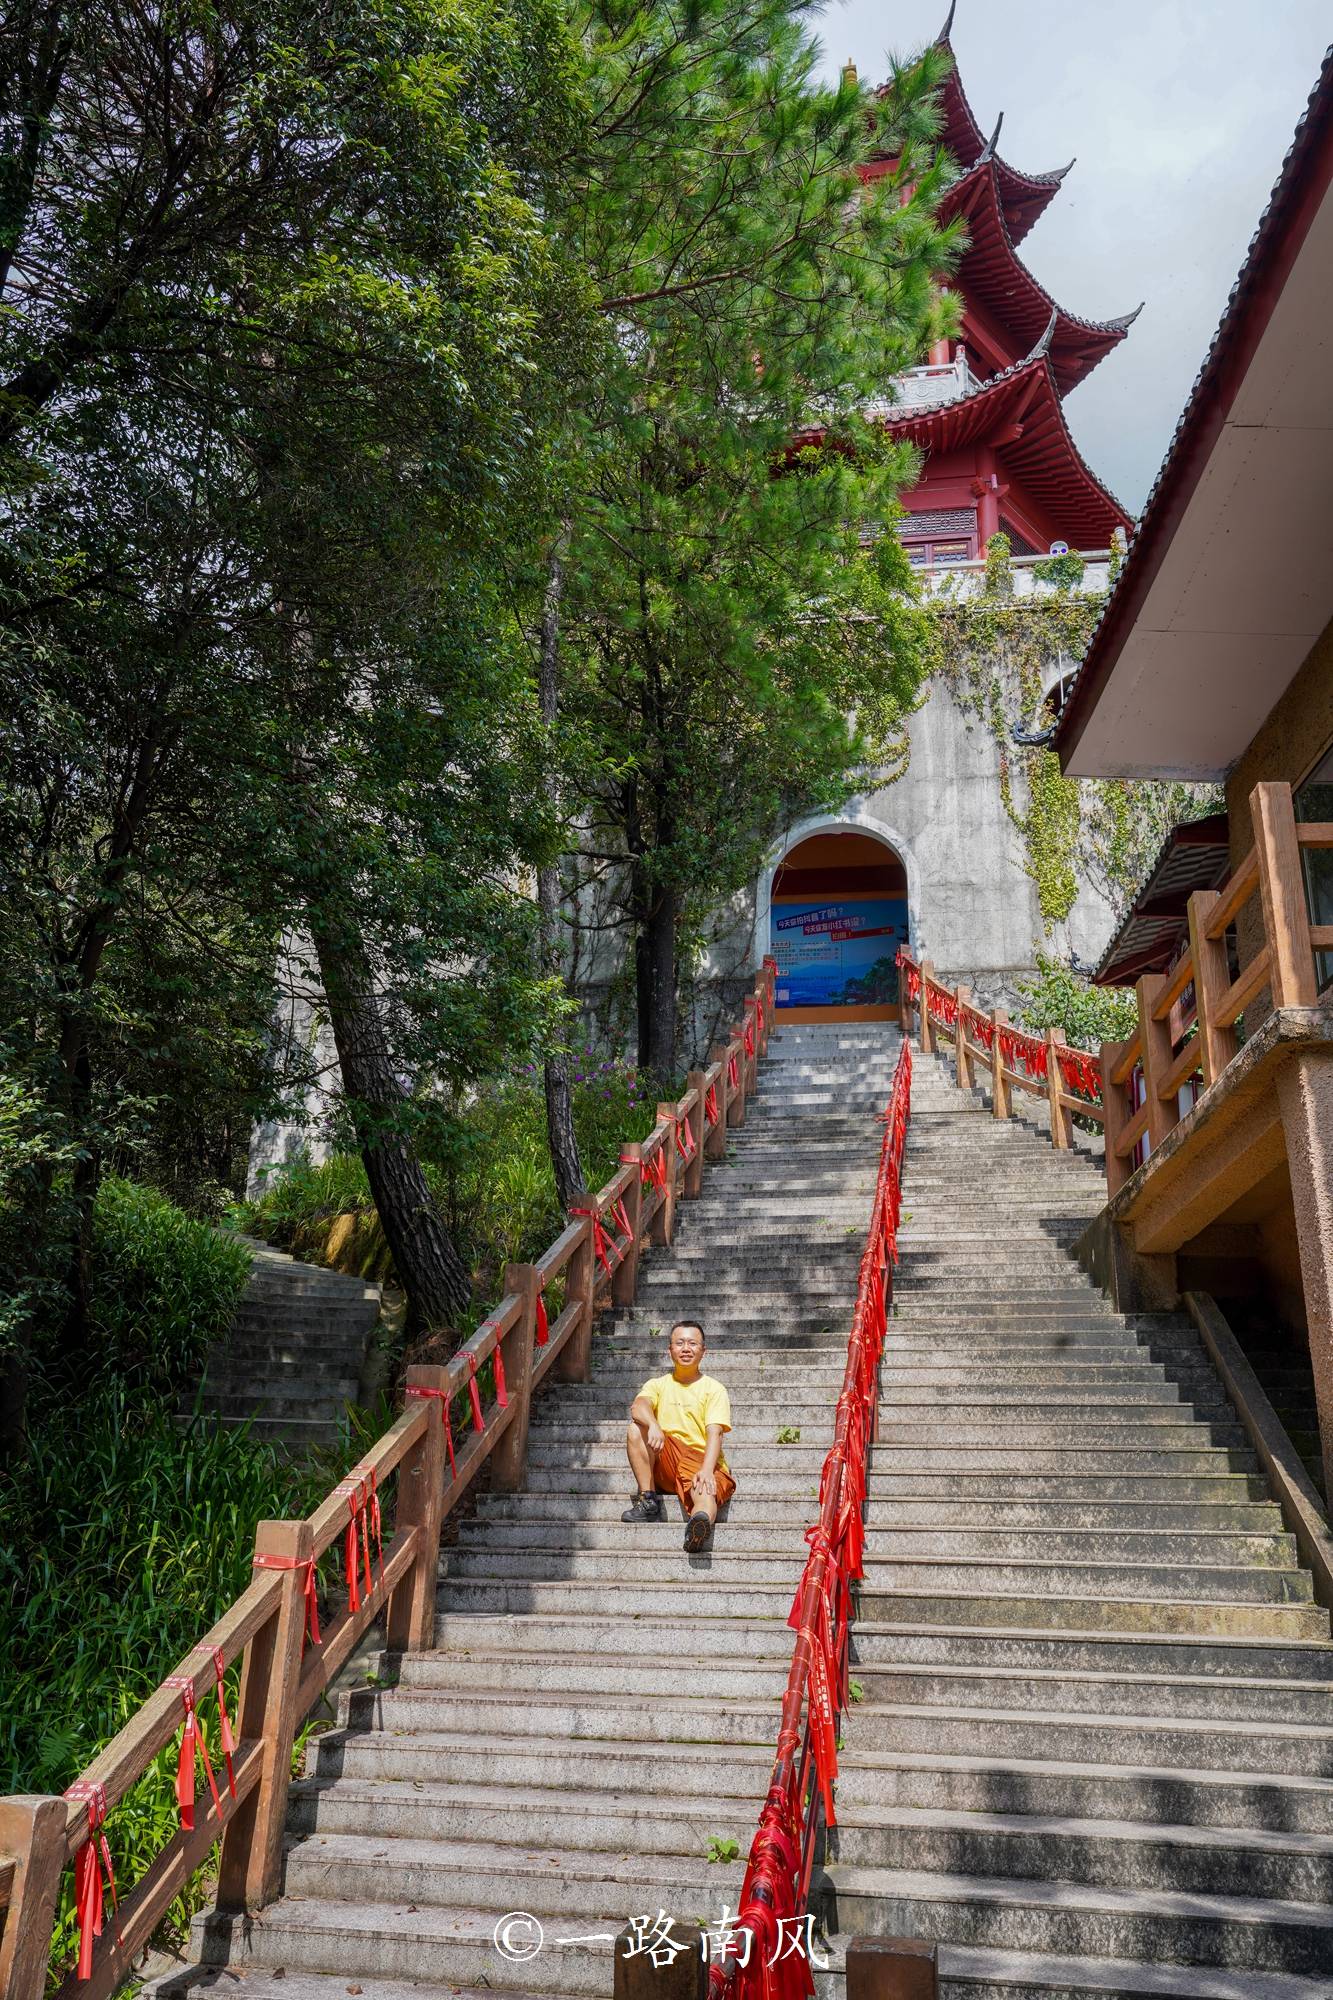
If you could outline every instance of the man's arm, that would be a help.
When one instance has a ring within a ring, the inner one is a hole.
[[[659,1426],[651,1403],[642,1393],[635,1397],[630,1407],[630,1418],[644,1428],[649,1450],[655,1453],[661,1450],[664,1441],[664,1435]]]

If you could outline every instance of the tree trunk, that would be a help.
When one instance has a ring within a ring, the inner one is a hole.
[[[561,1208],[568,1209],[584,1192],[582,1168],[574,1125],[568,1054],[559,1047],[546,1055],[543,1070],[548,1145]],[[540,712],[547,730],[553,734],[558,717],[559,617],[563,580],[563,560],[570,536],[567,523],[558,534],[549,559],[540,634],[538,679]],[[560,977],[560,877],[558,860],[539,868],[537,880],[540,968],[545,978]],[[560,813],[560,778],[553,759],[548,761],[545,780],[546,796],[554,814]]]
[[[676,962],[676,895],[674,889],[660,885],[654,899],[644,940],[651,981],[649,1009],[648,1068],[660,1078],[671,1076],[675,1066],[677,1027]]]
[[[414,1148],[397,1128],[405,1095],[394,1071],[368,957],[357,935],[339,929],[312,910],[310,922],[347,1100],[373,1199],[397,1273],[408,1298],[408,1331],[413,1337],[451,1325],[470,1304],[471,1278],[432,1196]]]

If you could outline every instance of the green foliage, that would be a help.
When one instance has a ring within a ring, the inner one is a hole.
[[[451,1109],[437,1102],[421,1122],[421,1150],[427,1180],[483,1295],[495,1285],[506,1261],[528,1261],[545,1248],[563,1226],[546,1137],[545,1110],[539,1073],[536,1067],[478,1087]],[[652,1131],[658,1099],[678,1091],[680,1080],[660,1081],[587,1047],[575,1051],[571,1079],[576,1135],[590,1183],[596,1188],[614,1173],[622,1145]],[[276,1241],[290,1242],[309,1224],[335,1215],[372,1209],[370,1193],[359,1155],[341,1152],[317,1168],[301,1160],[270,1172],[259,1200],[236,1211],[246,1226]]]
[[[225,1331],[247,1280],[251,1258],[237,1240],[188,1216],[151,1189],[108,1175],[99,1184],[94,1207],[94,1275],[91,1302],[100,1365],[122,1377],[133,1376],[164,1382],[185,1379],[200,1362],[209,1344]]]
[[[109,1740],[249,1580],[255,1524],[262,1518],[309,1511],[323,1480],[296,1470],[245,1434],[195,1422],[183,1435],[172,1414],[178,1389],[196,1380],[204,1349],[226,1324],[243,1286],[249,1262],[242,1247],[143,1188],[108,1177],[97,1192],[93,1244],[95,1344],[85,1367],[66,1370],[51,1352],[30,1384],[26,1447],[0,1489],[0,1592],[9,1610],[0,1625],[0,1791],[62,1791]],[[123,1892],[169,1839],[177,1824],[172,1745],[111,1817],[109,1836]],[[52,1963],[60,1965],[74,1943],[72,1879],[66,1877]],[[185,1895],[175,1903],[168,1925],[178,1936],[198,1896]],[[217,1752],[216,1726],[209,1717],[210,1747]]]
[[[735,1838],[712,1836],[708,1841],[706,1859],[711,1863],[730,1863],[738,1859],[740,1851],[739,1843]]]
[[[1064,965],[1038,953],[1036,977],[1019,985],[1015,1018],[1019,1025],[1034,1032],[1054,1027],[1063,1029],[1069,1044],[1096,1052],[1101,1042],[1129,1039],[1138,1023],[1134,992],[1095,987]]]
[[[1032,732],[1052,719],[1042,694],[1057,663],[1066,677],[1084,656],[1106,594],[1082,589],[1087,567],[1076,551],[1032,564],[1032,573],[1045,589],[1016,598],[1009,537],[997,533],[989,542],[981,592],[965,599],[947,592],[930,603],[929,670],[944,681],[959,708],[985,724],[1000,748],[1000,795],[1008,817],[1022,837],[1026,871],[1036,885],[1039,909],[1047,936],[1071,914],[1081,881],[1093,883],[1118,915],[1129,905],[1171,824],[1217,809],[1215,788],[1118,780],[1079,781],[1063,777],[1056,753],[1039,745],[1015,745],[1013,731]]]
[[[852,1703],[860,1703],[864,1697],[864,1686],[859,1680],[853,1678],[849,1680],[848,1688],[849,1698]]]
[[[779,1427],[776,1434],[776,1442],[780,1445],[795,1444],[801,1441],[801,1429],[797,1427],[788,1425]]]

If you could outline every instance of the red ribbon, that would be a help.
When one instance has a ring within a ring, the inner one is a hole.
[[[682,1158],[688,1163],[692,1158],[697,1148],[690,1120],[688,1116],[677,1121],[676,1130],[676,1138],[677,1148]]]
[[[606,1273],[610,1275],[612,1268],[609,1252],[612,1245],[602,1225],[600,1214],[595,1207],[579,1207],[568,1210],[570,1216],[586,1216],[590,1219],[592,1227],[594,1254]]]
[[[1094,1100],[1100,1100],[1102,1093],[1102,1078],[1100,1062],[1085,1051],[1060,1049],[1058,1053],[1058,1063],[1064,1081],[1071,1092],[1078,1092]]]
[[[252,1559],[252,1567],[266,1570],[285,1571],[304,1569],[306,1573],[303,1591],[305,1614],[305,1628],[303,1632],[302,1649],[304,1655],[307,1637],[316,1645],[322,1644],[318,1618],[317,1587],[314,1558],[300,1559],[256,1552]]]
[[[224,1658],[222,1649],[201,1644],[193,1650],[210,1653],[214,1664],[219,1720],[220,1743],[225,1765],[229,1792],[232,1798],[236,1798],[233,1765],[235,1745],[226,1703],[224,1677]]]
[[[175,1789],[183,1831],[192,1831],[195,1825],[194,1808],[196,1792],[196,1752],[202,1756],[205,1772],[215,1809],[220,1819],[222,1811],[219,1793],[207,1747],[205,1733],[196,1712],[193,1679],[187,1676],[172,1676],[163,1685],[180,1690],[184,1712],[184,1721],[179,1749]]]
[[[80,1939],[76,1977],[84,1981],[91,1976],[93,1943],[103,1933],[105,1898],[109,1889],[113,1913],[118,1913],[118,1902],[112,1861],[104,1830],[107,1813],[106,1795],[103,1786],[80,1780],[67,1789],[64,1797],[86,1803],[89,1835],[77,1854],[75,1897]],[[117,1944],[124,1947],[117,1928]]]
[[[334,1493],[348,1499],[349,1520],[344,1533],[344,1564],[348,1588],[348,1611],[354,1615],[361,1608],[362,1596],[369,1599],[373,1589],[370,1560],[367,1508],[368,1489],[365,1479],[347,1479],[334,1488]],[[358,1587],[358,1539],[363,1567],[363,1590]]]
[[[708,1126],[713,1127],[717,1125],[719,1118],[719,1111],[715,1084],[710,1084],[707,1091],[705,1102],[705,1118]]]
[[[542,1291],[538,1291],[535,1303],[535,1342],[538,1347],[544,1347],[549,1341],[549,1321],[547,1308]]]
[[[727,1068],[727,1076],[729,1089],[734,1092],[738,1087],[739,1076],[738,1069],[738,1060],[735,1051],[731,1050],[728,1055]]]
[[[455,1453],[449,1407],[452,1394],[451,1390],[417,1385],[408,1385],[405,1391],[406,1398],[421,1399],[437,1399],[439,1403],[450,1471],[451,1483],[456,1479]]]
[[[751,1015],[746,1020],[744,1028],[743,1041],[746,1056],[752,1056],[755,1051],[755,1034],[754,1019]]]

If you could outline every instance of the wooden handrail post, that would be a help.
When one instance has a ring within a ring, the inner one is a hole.
[[[729,1099],[727,1110],[728,1129],[742,1127],[745,1122],[747,1079],[747,1060],[745,1056],[742,1036],[738,1035],[730,1040],[728,1046],[728,1062],[733,1055],[736,1059],[737,1085],[735,1093]]]
[[[1145,974],[1136,983],[1139,1014],[1140,1041],[1147,1108],[1146,1129],[1149,1153],[1155,1151],[1178,1121],[1178,1106],[1174,1100],[1169,1106],[1159,1095],[1159,1085],[1170,1069],[1173,1059],[1169,1021],[1155,1021],[1152,1016],[1153,1006],[1168,982],[1166,974]]]
[[[1269,781],[1256,785],[1249,798],[1254,830],[1263,921],[1270,954],[1270,988],[1274,1008],[1315,1005],[1318,995],[1309,932],[1310,926],[1291,789],[1287,784]]]
[[[705,1076],[703,1070],[693,1070],[688,1073],[687,1087],[696,1093],[696,1102],[686,1115],[694,1143],[690,1158],[685,1167],[683,1179],[683,1191],[686,1199],[697,1199],[703,1190],[705,1119],[704,1112]]]
[[[759,1056],[758,1005],[756,994],[752,993],[744,997],[743,1026],[750,1027],[753,1050],[747,1057],[744,1051],[744,1038],[742,1034],[742,1066],[746,1076],[747,1093],[752,1094],[757,1087],[757,1077]]]
[[[990,1018],[992,1023],[991,1062],[992,1106],[993,1118],[1006,1120],[1010,1114],[1010,1094],[1008,1082],[1005,1076],[1001,1046],[1001,1029],[1008,1026],[1009,1017],[1006,1010],[993,1008]]]
[[[967,1092],[972,1088],[971,1059],[967,1044],[963,1013],[964,1008],[971,998],[971,987],[959,985],[955,989],[955,998],[957,1010],[955,1022],[955,1072],[957,1088]]]
[[[1133,1114],[1128,1088],[1113,1081],[1114,1071],[1131,1046],[1128,1040],[1101,1043],[1100,1054],[1103,1083],[1102,1091],[1104,1116],[1103,1126],[1108,1200],[1116,1194],[1134,1170],[1131,1160],[1120,1157],[1117,1150],[1120,1139]]]
[[[725,1158],[726,1150],[725,1080],[726,1049],[725,1044],[714,1044],[709,1052],[709,1066],[720,1065],[719,1074],[714,1088],[718,1114],[716,1123],[706,1131],[705,1150],[708,1161],[714,1162]]]
[[[43,2000],[66,1851],[67,1800],[53,1796],[15,1795],[0,1799],[0,1854],[12,1857],[14,1867],[7,1910],[0,1938],[0,1993],[8,2000]]]
[[[1068,1149],[1072,1142],[1072,1115],[1063,1100],[1064,1081],[1059,1061],[1059,1052],[1067,1046],[1064,1030],[1048,1027],[1046,1038],[1048,1094],[1052,1143],[1058,1149]]]
[[[628,1248],[612,1273],[611,1286],[612,1303],[620,1308],[633,1305],[637,1289],[642,1199],[642,1144],[636,1143],[621,1148],[620,1164],[633,1166],[633,1178],[623,1197],[624,1210],[630,1226]]]
[[[223,1836],[217,1890],[218,1906],[224,1910],[257,1909],[277,1896],[281,1867],[281,1853],[294,1740],[299,1721],[297,1701],[306,1618],[304,1565],[313,1558],[313,1539],[310,1521],[274,1520],[257,1524],[255,1554],[274,1556],[297,1565],[277,1573],[278,1593],[274,1613],[254,1636],[246,1650],[240,1688],[237,1737],[262,1743],[260,1780],[228,1820]]]
[[[854,1937],[847,1946],[845,1972],[846,2000],[938,2000],[937,1946],[931,1941],[874,1935]]]
[[[1187,904],[1191,961],[1193,968],[1200,1052],[1205,1089],[1209,1088],[1238,1051],[1238,1040],[1234,1026],[1224,1026],[1217,1017],[1219,1006],[1231,983],[1225,940],[1208,938],[1206,924],[1220,898],[1217,891],[1194,891]]]
[[[492,1452],[492,1487],[496,1492],[511,1493],[522,1489],[526,1475],[536,1329],[536,1310],[541,1276],[536,1266],[528,1264],[507,1264],[504,1271],[503,1294],[517,1294],[523,1301],[520,1315],[503,1339],[503,1357],[510,1414],[506,1429]]]
[[[677,1142],[677,1120],[675,1103],[661,1101],[656,1107],[656,1122],[667,1129],[661,1146],[668,1165],[662,1191],[663,1199],[657,1215],[663,1229],[659,1241],[670,1246],[674,1236],[674,1222],[677,1203],[679,1199],[679,1152]]]
[[[419,1550],[411,1569],[393,1592],[386,1615],[386,1643],[390,1650],[427,1650],[434,1642],[440,1532],[443,1517],[446,1460],[443,1405],[435,1395],[424,1404],[428,1419],[421,1439],[399,1467],[396,1524],[417,1527],[421,1535]],[[412,1366],[407,1370],[406,1385],[440,1391],[449,1388],[448,1370],[437,1366]]]
[[[931,1055],[934,1051],[933,1035],[929,1007],[928,986],[933,977],[933,966],[931,961],[923,958],[920,964],[920,974],[921,980],[920,1001],[919,1045],[923,1055]]]
[[[581,1382],[588,1380],[591,1370],[591,1348],[593,1325],[593,1304],[596,1282],[596,1266],[591,1216],[572,1218],[583,1222],[583,1238],[570,1256],[566,1269],[566,1307],[577,1299],[582,1307],[578,1323],[553,1364],[553,1373],[558,1380]],[[572,1207],[591,1208],[593,1197],[581,1191]]]

